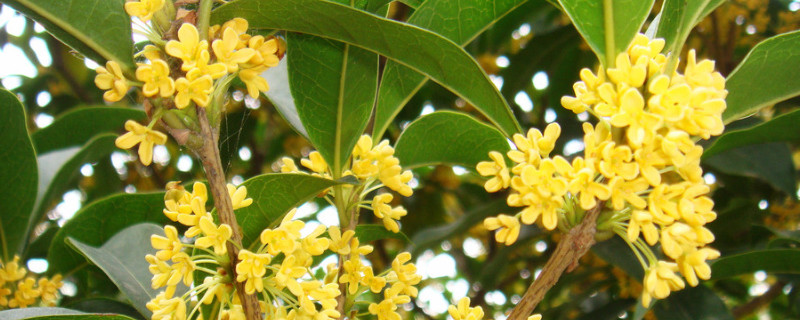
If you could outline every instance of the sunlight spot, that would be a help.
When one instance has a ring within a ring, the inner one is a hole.
[[[252,153],[250,149],[246,146],[245,146],[241,148],[240,148],[238,152],[240,159],[244,161],[248,161],[251,159],[252,155]]]
[[[38,106],[43,107],[47,105],[52,101],[52,97],[49,92],[45,91],[42,91],[37,94],[36,101]]]
[[[535,249],[537,252],[542,253],[546,251],[548,247],[547,243],[543,240],[539,240],[535,245]]]
[[[760,282],[764,282],[767,278],[767,274],[765,271],[761,270],[754,272],[754,277],[756,281]]]
[[[47,260],[39,258],[34,258],[27,261],[27,266],[29,271],[39,274],[44,273],[47,269],[49,264],[48,264]]]
[[[758,205],[759,209],[764,210],[768,208],[769,204],[767,200],[763,199],[759,201]]]
[[[498,290],[494,290],[496,291],[491,291],[485,294],[485,301],[489,304],[497,306],[501,306],[505,304],[507,300],[505,295],[500,291]]]
[[[30,78],[36,77],[37,71],[33,64],[28,59],[24,52],[20,48],[12,44],[8,43],[2,47],[0,54],[0,77],[5,77],[11,75],[21,75]]]
[[[34,31],[37,33],[42,33],[46,31],[46,29],[40,24],[35,22],[34,25]]]
[[[580,121],[587,121],[589,118],[589,113],[585,111],[584,112],[577,114],[577,119]]]
[[[298,207],[294,217],[294,219],[303,219],[312,215],[318,211],[319,207],[315,202],[307,202],[302,205]]]
[[[88,68],[92,70],[94,70],[100,66],[99,64],[92,60],[87,58],[84,58],[84,65]]]
[[[455,175],[461,176],[464,175],[468,173],[468,171],[466,168],[459,166],[453,166],[452,169]]]
[[[585,146],[583,141],[578,139],[574,139],[569,141],[564,145],[564,156],[569,156],[577,153],[584,150]]]
[[[514,102],[525,112],[530,112],[533,108],[534,105],[532,101],[526,92],[522,91],[520,91],[515,95]]]
[[[445,284],[447,289],[451,294],[453,300],[457,301],[464,297],[466,297],[469,290],[469,283],[464,279],[458,279],[449,281]]]
[[[708,185],[713,185],[715,182],[716,184],[716,178],[714,174],[709,172],[704,175],[703,176],[704,182]]]
[[[472,237],[469,237],[464,240],[463,244],[463,248],[465,255],[472,258],[476,258],[486,253],[486,250],[482,242]]]
[[[530,24],[526,23],[523,23],[519,28],[518,30],[520,35],[523,36],[527,36],[529,33],[530,35],[531,28]]]
[[[543,90],[547,88],[549,85],[549,78],[545,71],[540,71],[536,73],[535,73],[532,79],[533,84],[535,89],[539,90]]]
[[[178,159],[177,164],[178,171],[187,172],[191,170],[193,166],[193,162],[191,158],[187,155],[181,155]]]
[[[420,113],[420,116],[423,116],[434,112],[435,110],[433,106],[430,102],[425,102],[422,109]]]
[[[419,291],[419,293],[417,305],[421,307],[426,314],[434,316],[447,312],[449,304],[442,293],[441,284],[434,284],[425,287]]]
[[[557,118],[557,115],[555,111],[551,108],[547,108],[545,111],[544,119],[546,123],[550,123],[554,122]]]
[[[153,162],[154,162],[162,166],[166,166],[169,162],[171,158],[168,149],[163,145],[157,145],[154,147],[153,154]]]
[[[77,287],[73,282],[69,281],[63,281],[63,286],[59,289],[61,293],[65,296],[72,297],[76,295],[77,291]]]
[[[22,79],[18,76],[9,76],[7,77],[3,77],[1,82],[4,88],[11,90],[18,88],[22,83]],[[2,52],[0,52],[0,57],[2,56]]]
[[[236,186],[238,186],[244,182],[244,178],[240,175],[234,175],[231,179],[231,183]]]
[[[509,59],[505,56],[499,56],[496,60],[496,65],[499,67],[503,68],[508,67],[510,63]]]
[[[80,169],[80,173],[85,177],[91,177],[93,174],[94,173],[92,164],[88,163],[85,163]]]
[[[23,15],[19,14],[14,14],[8,21],[5,27],[7,34],[17,37],[21,36],[24,32],[27,23],[26,19]]]
[[[333,226],[339,226],[339,222],[337,210],[332,206],[328,206],[320,210],[317,214],[317,220],[328,227]]]
[[[40,64],[45,67],[49,67],[52,63],[52,58],[50,52],[46,43],[43,39],[37,37],[33,37],[29,42],[29,44],[35,55]]]
[[[54,121],[54,117],[48,114],[44,113],[41,113],[36,115],[35,120],[34,120],[37,126],[37,127],[42,128],[49,126]]]
[[[502,89],[504,81],[504,80],[501,76],[489,75],[489,77],[492,82],[497,88],[498,90]]]
[[[795,12],[799,10],[800,10],[800,1],[793,1],[795,2],[791,2],[788,7],[789,10]]]
[[[259,99],[255,99],[251,97],[248,95],[246,95],[244,99],[245,105],[248,109],[257,109],[260,107],[261,103],[261,101]]]

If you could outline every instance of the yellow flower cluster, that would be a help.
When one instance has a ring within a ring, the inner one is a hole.
[[[414,176],[409,170],[403,171],[398,159],[394,155],[394,148],[390,146],[388,140],[384,140],[377,145],[373,146],[373,141],[369,135],[362,135],[358,141],[352,153],[352,163],[349,170],[344,171],[343,176],[353,175],[360,180],[363,190],[357,197],[362,200],[370,192],[384,186],[407,197],[413,195],[413,190],[408,184]],[[394,198],[390,193],[384,193],[375,196],[371,202],[367,201],[361,204],[364,208],[371,209],[377,218],[381,219],[386,229],[396,233],[399,232],[399,226],[397,222],[408,213],[402,206],[393,207],[389,204]],[[311,171],[310,174],[330,179],[333,175],[327,163],[319,152],[313,150],[308,157],[300,160],[301,165]],[[285,157],[281,159],[281,173],[303,173],[291,158]],[[367,202],[372,206],[366,206]]]
[[[25,308],[31,306],[54,306],[58,298],[58,291],[63,285],[61,275],[56,275],[51,278],[41,277],[37,279],[28,275],[27,270],[19,265],[20,256],[15,256],[13,260],[0,264],[0,310],[11,308]]]
[[[685,287],[681,275],[692,287],[711,276],[707,260],[719,257],[718,251],[705,246],[714,240],[714,236],[704,225],[716,218],[712,201],[707,195],[710,189],[703,180],[700,159],[704,149],[693,141],[721,134],[724,128],[721,115],[726,106],[724,79],[714,68],[714,62],[707,60],[697,61],[693,50],[689,52],[684,73],[664,71],[667,59],[661,52],[665,41],[638,35],[627,51],[617,55],[615,67],[594,74],[586,68],[579,73],[582,80],[574,85],[575,97],[562,97],[562,106],[577,113],[589,112],[600,121],[596,126],[584,122],[584,155],[569,162],[564,157],[550,155],[561,128],[556,124],[549,125],[543,133],[533,128],[524,136],[518,134],[513,137],[516,148],[506,155],[515,165],[509,170],[502,154],[495,152],[489,154],[493,161],[480,163],[477,168],[480,174],[493,177],[484,185],[487,191],[494,192],[507,188],[512,190],[507,202],[512,207],[525,207],[515,216],[502,215],[486,219],[484,225],[491,230],[500,230],[494,234],[498,241],[511,244],[518,238],[520,223],[533,224],[541,216],[542,225],[550,231],[558,227],[566,229],[587,211],[601,205],[601,220],[608,221],[609,228],[630,243],[645,270],[643,301],[647,306],[652,298],[663,299],[671,292]],[[649,246],[658,244],[671,261],[658,261]]]
[[[470,299],[467,297],[465,297],[460,299],[456,305],[450,305],[448,308],[448,312],[453,320],[482,320],[484,315],[484,311],[480,306],[474,307],[470,307]],[[528,317],[527,320],[541,320],[542,316],[539,314],[535,314]]]

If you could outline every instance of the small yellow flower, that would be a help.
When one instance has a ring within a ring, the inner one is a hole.
[[[151,64],[140,64],[136,71],[136,78],[144,83],[142,90],[145,96],[152,97],[159,93],[163,98],[170,97],[174,93],[175,87],[174,81],[170,76],[170,71],[167,63],[160,59],[151,61]]]
[[[183,23],[178,32],[178,40],[172,40],[168,41],[165,47],[166,53],[183,61],[182,68],[183,71],[188,71],[195,68],[197,60],[200,58],[201,52],[208,49],[208,42],[205,40],[200,40],[197,28],[192,23]]]
[[[715,259],[719,257],[720,255],[719,251],[709,248],[703,248],[684,255],[677,260],[680,268],[681,274],[685,277],[687,282],[693,287],[698,285],[698,278],[705,280],[709,279],[711,275],[711,270],[706,260]]]
[[[328,167],[327,163],[322,156],[318,151],[314,151],[309,154],[309,159],[301,159],[301,165],[315,172],[320,174],[327,173]]]
[[[350,246],[349,244],[355,233],[353,230],[346,230],[343,235],[338,226],[332,226],[328,228],[328,232],[331,242],[329,248],[334,252],[341,255],[345,255],[350,254]]]
[[[386,229],[396,233],[400,231],[397,222],[401,217],[406,215],[407,211],[401,207],[403,206],[393,208],[388,204],[392,201],[393,197],[390,193],[386,193],[377,195],[373,198],[372,205],[373,211],[376,217],[381,218]]]
[[[139,18],[145,22],[149,21],[154,13],[160,10],[165,4],[165,0],[141,0],[137,1],[133,1],[125,3],[124,7],[126,12],[131,16],[134,16]]]
[[[244,69],[239,72],[239,78],[245,83],[247,90],[249,96],[253,98],[258,98],[260,92],[264,92],[269,91],[269,86],[266,80],[259,75],[266,69],[258,68],[247,68],[249,69]]]
[[[36,280],[31,277],[27,277],[25,280],[17,282],[17,286],[13,298],[9,300],[8,305],[11,308],[25,308],[35,303],[36,303],[36,299],[40,297],[41,292],[38,288],[34,288],[36,284]]]
[[[298,282],[297,279],[307,273],[307,269],[296,264],[296,256],[290,255],[282,262],[281,266],[274,279],[279,289],[288,288],[294,294],[298,296],[303,294],[302,288]]]
[[[651,246],[656,244],[659,238],[659,233],[654,223],[652,215],[648,211],[638,210],[633,210],[628,227],[627,231],[628,240],[634,243],[639,236],[640,232],[643,233],[645,239]]]
[[[172,257],[172,261],[175,262],[171,267],[172,271],[168,285],[176,285],[182,278],[184,285],[189,286],[192,284],[193,278],[193,271],[195,270],[196,266],[194,262],[185,252],[180,252]]]
[[[366,287],[370,288],[371,292],[378,293],[384,288],[386,284],[386,279],[383,277],[375,276],[372,267],[366,266],[362,267],[363,276],[360,283]]]
[[[460,299],[457,305],[450,305],[448,308],[448,312],[454,320],[481,320],[484,315],[483,309],[479,305],[478,307],[470,308],[470,299],[467,297],[463,297],[465,298]]]
[[[494,161],[484,161],[477,164],[477,172],[483,176],[494,176],[485,182],[484,187],[487,192],[495,192],[509,187],[511,179],[509,173],[505,160],[501,153],[495,151],[491,151],[488,156]]]
[[[244,249],[239,252],[238,259],[241,261],[236,265],[237,281],[240,282],[246,282],[245,286],[245,290],[248,294],[252,294],[255,292],[263,292],[263,280],[262,278],[266,272],[266,266],[271,262],[271,256],[267,254],[257,254]]]
[[[491,217],[484,220],[484,227],[490,231],[500,229],[495,235],[495,239],[499,242],[509,245],[513,244],[519,236],[520,228],[519,220],[512,216],[502,214],[496,217]]]
[[[231,28],[226,28],[223,32],[222,38],[212,42],[212,46],[215,56],[218,61],[226,66],[229,73],[233,73],[237,72],[239,68],[238,65],[246,62],[252,58],[256,53],[255,49],[247,48],[242,48],[237,50],[236,48],[239,43],[239,37],[236,31]]]
[[[281,160],[280,171],[283,173],[295,173],[299,172],[299,168],[295,164],[294,160],[288,157],[282,157]]]
[[[138,123],[132,120],[128,120],[125,124],[125,129],[129,131],[115,140],[115,145],[122,149],[129,149],[138,144],[139,144],[138,155],[142,164],[146,165],[150,165],[152,161],[153,151],[154,145],[164,145],[167,140],[167,136],[160,132],[153,130]]]
[[[175,83],[175,87],[177,91],[175,98],[175,104],[180,109],[187,107],[193,100],[199,107],[206,107],[210,101],[210,95],[213,90],[213,80],[211,76],[207,74],[201,74],[200,69],[193,69],[187,73],[186,78],[179,78]]]
[[[324,233],[326,229],[324,225],[319,225],[307,236],[302,240],[302,246],[305,251],[314,256],[321,255],[327,248],[328,250],[331,240],[326,238],[317,238]]]
[[[209,75],[213,79],[217,79],[222,77],[227,74],[227,67],[221,63],[217,63],[209,64],[210,58],[210,53],[206,50],[201,50],[197,59],[195,68],[203,75]]]
[[[253,198],[247,198],[247,190],[245,186],[241,186],[237,188],[237,187],[232,184],[227,184],[227,189],[233,205],[233,209],[237,209],[247,207],[253,203]]]
[[[668,297],[671,291],[676,291],[684,288],[685,284],[677,274],[678,268],[677,264],[663,261],[658,261],[656,265],[652,266],[646,271],[643,283],[642,303],[645,307],[649,306],[652,298],[661,299]]]
[[[130,87],[127,82],[118,63],[114,61],[108,61],[105,67],[99,67],[95,69],[97,74],[94,81],[97,87],[102,90],[107,90],[102,97],[107,101],[114,102],[120,101],[125,95]]]
[[[222,255],[227,252],[226,244],[232,234],[232,228],[226,224],[221,224],[218,228],[210,217],[206,216],[200,219],[199,226],[205,236],[201,237],[196,240],[195,245],[202,248],[207,248],[213,246],[215,254]]]
[[[27,271],[24,267],[20,267],[19,263],[20,257],[17,255],[15,255],[13,260],[5,264],[0,270],[0,282],[14,282],[24,278],[27,273]]]
[[[246,64],[246,66],[255,67],[257,66],[270,67],[278,66],[279,60],[277,53],[279,47],[277,39],[271,39],[267,40],[262,36],[256,36],[249,38],[248,47],[254,49],[256,53]]]
[[[183,245],[179,238],[177,229],[173,226],[168,225],[164,227],[166,238],[158,235],[151,235],[151,244],[153,248],[159,250],[156,254],[157,258],[163,261],[166,261],[172,258],[177,253],[181,252]]]
[[[51,278],[40,278],[38,282],[38,287],[41,292],[41,300],[46,304],[52,306],[55,304],[57,297],[58,290],[63,286],[62,277],[59,273]]]
[[[186,319],[186,304],[184,300],[179,297],[176,297],[171,299],[167,299],[162,296],[161,299],[157,296],[154,300],[147,304],[148,309],[153,310],[152,320],[182,320]]]

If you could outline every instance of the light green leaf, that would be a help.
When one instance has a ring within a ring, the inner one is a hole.
[[[127,303],[122,302],[118,300],[106,297],[97,297],[95,298],[91,298],[83,299],[67,304],[66,307],[90,313],[96,313],[109,314],[111,313],[123,315],[140,320],[146,320],[134,307]]]
[[[707,158],[719,153],[732,149],[743,146],[768,142],[786,142],[800,140],[800,129],[797,125],[800,121],[800,110],[796,110],[776,117],[767,122],[749,128],[727,132],[714,141],[714,143],[704,151],[703,158]]]
[[[770,249],[768,250],[759,250],[738,254],[721,257],[714,262],[711,266],[713,279],[723,279],[746,274],[751,274],[757,271],[762,270],[769,273],[781,273],[800,274],[800,251],[793,249]]]
[[[45,316],[26,318],[26,320],[134,320],[128,316],[113,314],[84,314],[82,315],[61,315]]]
[[[775,36],[763,41],[754,47],[726,80],[726,88],[729,92],[727,99],[727,108],[723,114],[723,119],[726,124],[748,115],[762,108],[798,95],[800,91],[800,62],[800,30]]]
[[[696,287],[689,287],[677,292],[672,292],[668,298],[663,300],[657,300],[653,307],[653,311],[658,319],[691,320],[732,320],[734,319],[724,302],[713,291],[704,285],[700,285]]]
[[[158,225],[150,223],[143,223],[128,227],[114,235],[99,248],[94,247],[83,243],[70,237],[67,238],[67,242],[74,247],[95,265],[102,269],[139,312],[147,318],[151,318],[152,312],[144,306],[151,300],[157,296],[162,289],[152,289],[150,280],[152,276],[148,269],[149,263],[144,259],[147,254],[155,254],[157,250],[153,249],[150,243],[150,237],[154,235],[165,236],[163,228]],[[176,292],[178,297],[188,289],[181,284]]]
[[[703,160],[704,163],[723,173],[750,177],[762,179],[777,189],[785,192],[790,195],[796,194],[795,170],[793,164],[791,151],[785,143],[765,143],[763,144],[745,146],[723,152]]]
[[[503,154],[510,149],[508,142],[501,132],[490,126],[480,122],[469,116],[461,113],[449,111],[437,111],[413,121],[403,132],[396,143],[396,155],[404,167],[416,167],[428,165],[443,164],[459,165],[469,169],[473,170],[480,161],[489,161],[489,151],[497,151]]]
[[[151,222],[162,225],[171,222],[162,212],[164,205],[164,193],[153,193],[117,194],[92,203],[78,211],[72,219],[68,220],[57,233],[50,247],[47,259],[49,263],[48,273],[67,273],[77,270],[86,266],[86,259],[67,245],[65,238],[69,237],[91,246],[100,246],[120,231],[130,226],[144,222]]]
[[[376,16],[368,13],[326,0],[238,0],[219,7],[212,14],[212,23],[218,23],[237,17],[248,19],[251,27],[257,29],[281,29],[329,38],[379,53],[429,77],[455,93],[482,112],[508,136],[521,130],[509,110],[506,102],[475,60],[459,46],[451,41],[432,32],[406,24]],[[392,41],[386,41],[386,34],[394,35]]]
[[[0,144],[0,202],[2,206],[0,213],[0,239],[2,247],[2,259],[9,262],[24,244],[26,237],[26,230],[36,198],[38,175],[35,153],[27,129],[25,111],[23,106],[14,94],[4,89],[0,89]]]
[[[338,184],[334,181],[305,174],[283,173],[276,174],[266,174],[254,177],[246,181],[241,185],[246,187],[248,196],[255,201],[250,206],[236,210],[237,221],[242,228],[244,248],[256,243],[262,230],[278,223],[287,212],[312,198],[328,188]]]
[[[64,308],[50,307],[30,307],[32,308],[16,309],[10,310],[0,311],[0,319],[9,320],[19,320],[28,318],[33,317],[41,316],[62,315],[80,315],[85,313],[83,312]]]
[[[418,8],[408,19],[408,23],[437,33],[460,45],[464,46],[497,21],[527,1],[528,0],[496,0],[494,1],[427,1]],[[426,77],[394,61],[387,61],[382,76],[374,124],[373,137],[379,139],[402,108],[427,81]]]
[[[331,167],[334,174],[340,174],[357,141],[364,131],[372,111],[377,89],[378,65],[378,56],[366,50],[328,39],[303,34],[289,33],[287,37],[287,58],[290,86],[299,116],[312,143]]]
[[[38,224],[46,213],[67,189],[73,181],[80,173],[80,169],[84,164],[98,161],[102,158],[107,156],[115,150],[118,150],[115,145],[116,134],[102,134],[85,143],[87,144],[75,153],[67,157],[62,152],[40,156],[38,160],[42,169],[39,181],[39,193],[37,205],[30,217],[26,234],[30,234],[34,226]],[[66,160],[63,164],[57,163]]]
[[[57,38],[79,52],[100,64],[108,60],[116,61],[125,69],[129,71],[135,69],[133,58],[133,45],[131,39],[131,26],[130,19],[124,9],[124,0],[1,0],[7,4],[25,14],[43,26]]]
[[[356,226],[355,235],[359,240],[362,244],[366,244],[370,243],[374,241],[388,239],[395,239],[400,240],[407,243],[411,240],[402,232],[395,233],[391,231],[386,229],[383,225],[371,224],[361,224]]]
[[[264,93],[265,95],[276,108],[284,119],[301,135],[308,138],[308,134],[299,117],[295,102],[291,92],[289,81],[287,66],[287,59],[281,59],[277,66],[268,69],[260,75],[267,80],[270,90]]]
[[[38,154],[43,154],[50,151],[84,144],[97,134],[109,132],[122,132],[126,120],[144,121],[146,117],[144,111],[135,109],[114,107],[84,107],[68,111],[59,117],[50,125],[31,134],[34,145]]]
[[[695,0],[691,1],[677,0],[668,0],[664,2],[661,10],[656,37],[664,39],[666,43],[663,53],[671,53],[680,54],[682,47],[690,32],[694,27],[698,23],[715,8],[724,2],[724,0]]]
[[[599,61],[607,67],[613,67],[615,57],[626,49],[637,33],[639,33],[652,8],[654,0],[558,0],[562,7],[590,47],[596,54]]]

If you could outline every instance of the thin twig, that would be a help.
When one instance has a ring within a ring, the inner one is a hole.
[[[527,290],[521,300],[512,311],[507,320],[524,320],[529,316],[544,297],[548,290],[552,288],[560,278],[564,271],[570,272],[577,267],[578,261],[591,247],[595,243],[594,238],[596,231],[596,220],[605,205],[605,201],[600,201],[596,207],[586,213],[581,223],[570,230],[559,242],[551,257],[550,257],[539,275]]]
[[[750,315],[768,304],[782,293],[783,288],[786,286],[787,282],[780,280],[775,283],[762,295],[742,305],[733,308],[732,313],[735,319],[740,319]]]
[[[227,190],[227,185],[221,163],[218,146],[219,133],[211,127],[204,107],[197,107],[198,122],[204,139],[202,148],[197,152],[205,171],[221,223],[229,225],[233,231],[231,238],[227,244],[228,255],[231,262],[231,269],[232,277],[247,320],[262,320],[258,298],[254,294],[246,295],[244,283],[236,281],[236,266],[239,262],[237,258],[242,239],[242,232],[237,222],[230,197]]]

